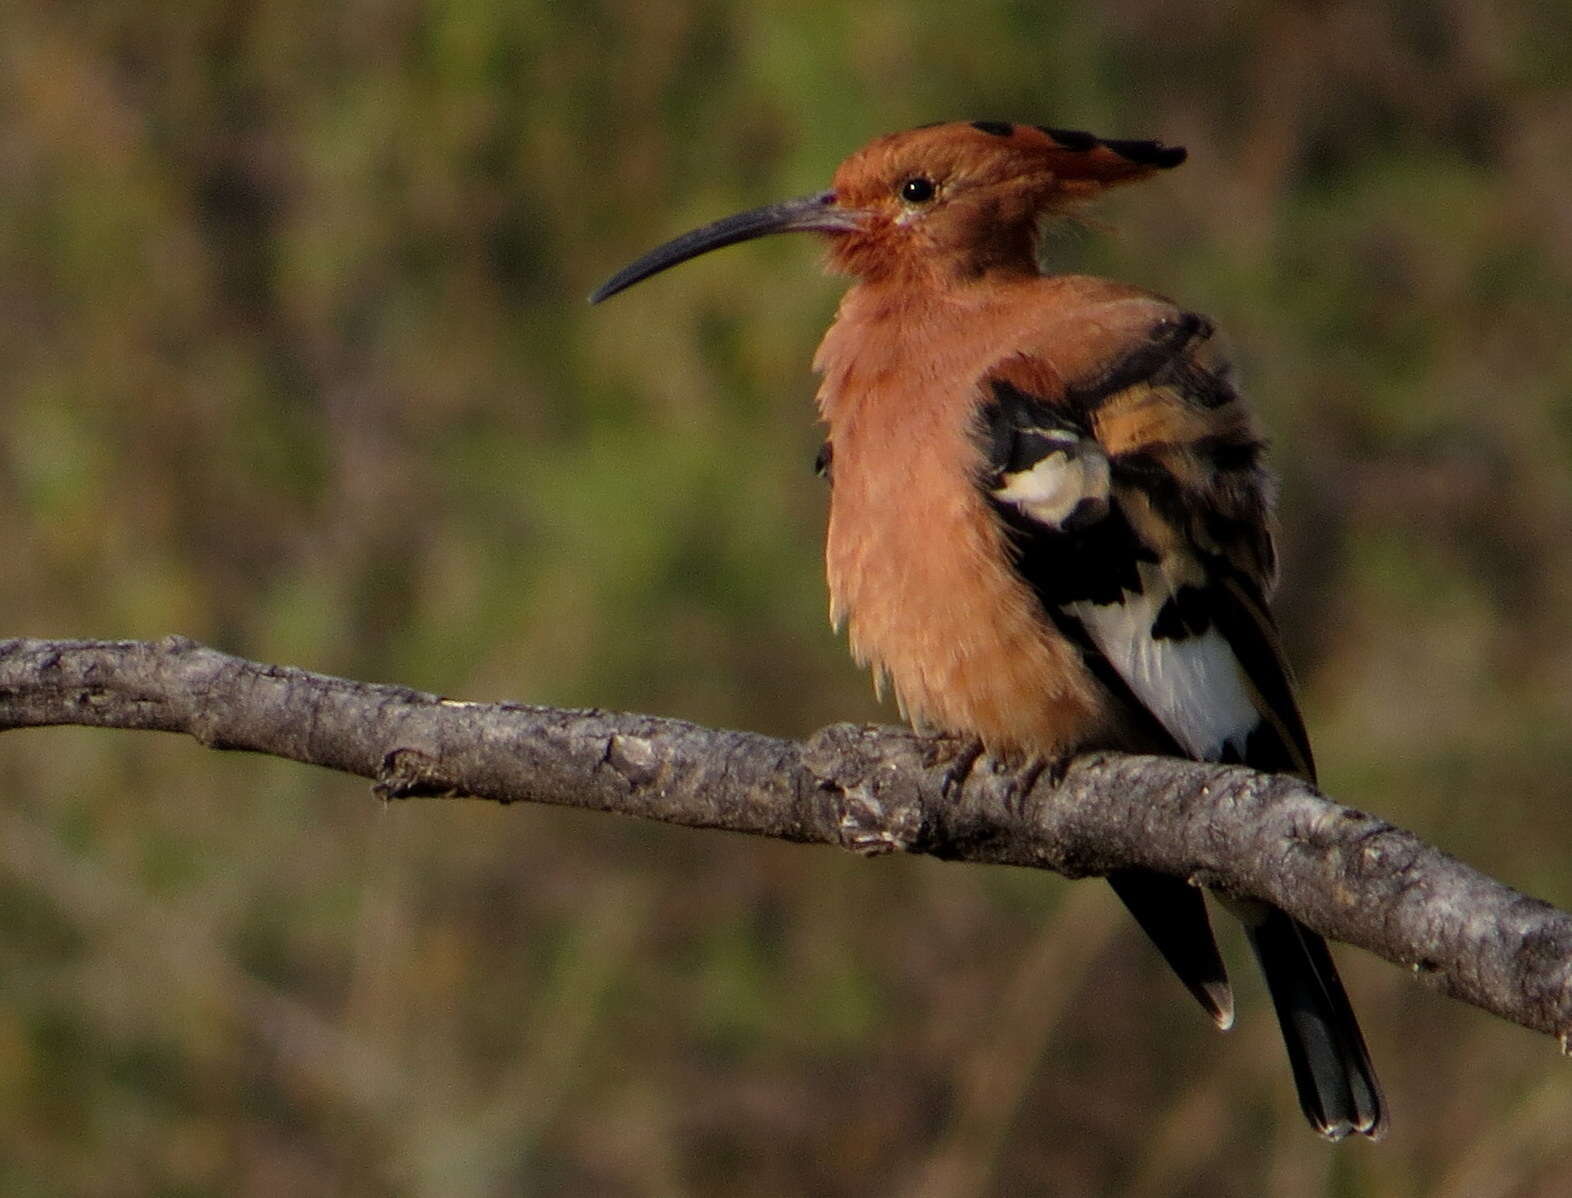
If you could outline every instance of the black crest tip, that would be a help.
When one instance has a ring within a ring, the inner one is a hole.
[[[1038,130],[1046,135],[1064,148],[1073,152],[1081,152],[1090,151],[1100,144],[1100,139],[1094,135],[1080,130],[1064,129],[1045,126],[1037,126]]]
[[[1164,169],[1178,166],[1187,159],[1187,151],[1182,147],[1171,147],[1154,140],[1134,140],[1104,139],[1102,145],[1132,162]]]

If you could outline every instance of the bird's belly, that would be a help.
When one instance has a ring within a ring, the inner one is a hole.
[[[865,474],[845,468],[847,456],[837,450],[827,551],[832,619],[847,623],[853,655],[892,684],[905,715],[920,728],[978,737],[995,753],[1060,753],[1094,742],[1107,731],[1108,705],[1075,651],[1048,622],[1034,594],[1013,570],[1003,532],[965,469],[947,469],[931,455],[903,455],[898,469]]]

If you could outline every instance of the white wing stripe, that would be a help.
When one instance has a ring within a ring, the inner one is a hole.
[[[1143,704],[1187,753],[1203,760],[1216,760],[1230,743],[1242,756],[1246,739],[1261,720],[1243,670],[1229,643],[1214,626],[1198,636],[1156,639],[1152,634],[1153,624],[1170,594],[1157,567],[1142,563],[1143,593],[1113,604],[1074,603],[1065,610],[1081,621],[1089,636]]]
[[[1092,520],[1106,513],[1109,491],[1110,469],[1108,459],[1097,444],[1086,439],[1032,430],[1053,446],[1028,469],[1002,474],[1001,485],[992,491],[993,499],[1013,504],[1032,518],[1057,530],[1084,502],[1096,505]],[[1083,517],[1089,514],[1084,507],[1080,513]]]

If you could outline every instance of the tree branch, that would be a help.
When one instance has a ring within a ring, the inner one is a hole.
[[[370,778],[381,797],[468,796],[500,802],[526,801],[618,812],[690,827],[718,828],[874,854],[899,850],[950,859],[1046,868],[1074,878],[1137,866],[1269,900],[1317,930],[1412,968],[1444,992],[1529,1028],[1567,1039],[1572,1030],[1572,916],[1480,874],[1398,827],[1330,801],[1295,778],[1173,759],[1101,753],[1076,758],[1063,773],[972,758],[958,745],[891,728],[834,725],[799,743],[635,714],[451,701],[401,687],[363,683],[241,660],[174,636],[159,642],[0,640],[0,730],[43,725],[80,725],[185,732],[209,747],[261,752]]]

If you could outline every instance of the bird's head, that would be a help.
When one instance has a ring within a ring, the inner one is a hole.
[[[845,160],[835,173],[830,190],[739,213],[688,233],[649,252],[612,277],[590,297],[596,303],[666,268],[717,248],[773,233],[808,231],[829,235],[832,267],[865,280],[907,276],[978,277],[999,270],[1034,271],[1036,230],[1045,218],[1116,184],[1137,180],[1185,161],[1185,150],[1156,142],[1102,139],[1082,132],[990,121],[936,124],[879,138]]]

